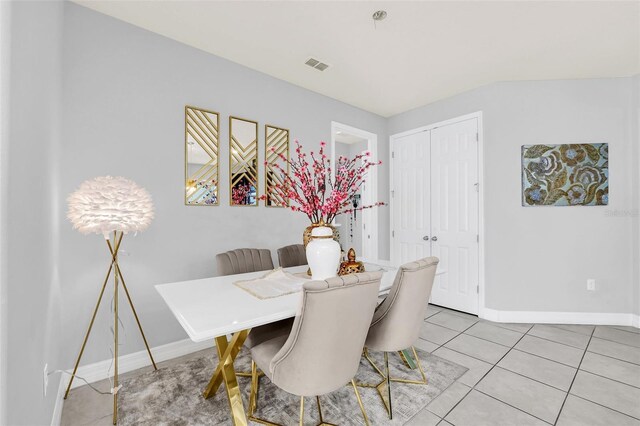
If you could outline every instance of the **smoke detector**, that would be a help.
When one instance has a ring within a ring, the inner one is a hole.
[[[374,12],[372,16],[373,20],[376,21],[380,21],[384,20],[387,16],[387,12],[383,10],[379,10],[375,12]]]
[[[312,57],[311,57],[304,63],[307,65],[311,67],[320,71],[324,71],[325,70],[329,67],[329,65],[318,60]]]

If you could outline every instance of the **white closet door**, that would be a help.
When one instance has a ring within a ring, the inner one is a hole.
[[[394,144],[393,165],[393,233],[392,240],[394,257],[393,261],[398,265],[416,260],[430,255],[429,230],[430,193],[429,152],[429,132],[420,132],[397,139]]]
[[[476,118],[438,128],[431,130],[431,239],[431,254],[440,258],[439,270],[444,271],[435,281],[431,298],[432,303],[474,314],[478,313],[478,298],[477,289],[479,277],[478,238],[478,145],[477,141],[478,123]]]

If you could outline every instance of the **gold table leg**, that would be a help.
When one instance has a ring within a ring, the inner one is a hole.
[[[229,401],[233,424],[236,426],[245,426],[248,424],[238,383],[234,367],[234,361],[240,350],[250,330],[244,330],[235,333],[228,342],[226,336],[221,336],[216,338],[216,348],[219,358],[219,362],[203,394],[206,399],[212,397],[216,392],[220,385],[224,382]]]

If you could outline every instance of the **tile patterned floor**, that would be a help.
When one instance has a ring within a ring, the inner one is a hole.
[[[640,425],[640,329],[619,326],[516,324],[492,323],[467,314],[429,305],[417,346],[441,357],[467,367],[469,371],[413,418],[410,424],[426,426],[539,425]]]
[[[417,347],[469,368],[467,372],[411,420],[408,424],[414,426],[474,426],[549,425],[570,426],[605,425],[609,426],[640,425],[640,330],[630,327],[579,325],[509,324],[489,322],[467,314],[429,305]],[[111,423],[111,396],[98,395],[84,386],[73,390],[64,406],[62,425],[106,425]],[[163,363],[163,365],[177,363],[205,352],[200,352]],[[126,374],[138,374],[143,369]]]

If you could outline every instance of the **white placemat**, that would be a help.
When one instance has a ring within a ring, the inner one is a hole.
[[[305,278],[297,274],[295,275],[285,271],[281,268],[278,268],[257,279],[240,281],[234,282],[235,285],[260,299],[266,299],[278,297],[289,294],[300,292],[304,283],[310,281],[310,278]]]

